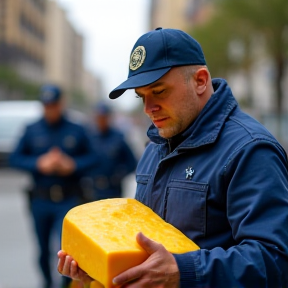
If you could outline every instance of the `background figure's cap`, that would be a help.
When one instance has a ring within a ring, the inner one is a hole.
[[[54,103],[60,100],[62,93],[61,89],[58,86],[54,85],[43,85],[40,90],[40,101],[44,104],[49,104]]]
[[[112,110],[111,110],[110,106],[103,102],[98,102],[94,107],[94,112],[99,115],[107,115],[111,114]]]
[[[138,39],[133,48],[131,54],[130,59],[128,79],[117,87],[109,94],[109,98],[114,99],[120,96],[128,89],[140,87],[148,85],[158,80],[172,68],[176,66],[193,65],[206,65],[204,54],[200,45],[197,41],[188,34],[180,30],[174,29],[166,29],[158,28],[143,35]]]

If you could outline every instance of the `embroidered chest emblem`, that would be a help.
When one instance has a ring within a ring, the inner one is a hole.
[[[66,136],[63,140],[63,143],[64,147],[69,148],[67,149],[71,148],[70,149],[75,147],[77,142],[76,138],[74,136],[70,135]]]
[[[191,180],[193,176],[195,171],[194,170],[192,167],[188,167],[185,171],[186,171],[186,179],[187,179]]]

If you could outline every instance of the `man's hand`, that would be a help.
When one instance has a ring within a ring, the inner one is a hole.
[[[75,170],[76,165],[74,161],[71,157],[64,153],[57,147],[53,147],[45,154],[44,154],[38,158],[37,163],[37,167],[40,172],[46,175],[56,174],[62,176],[66,176],[72,174]]]
[[[50,151],[40,156],[37,160],[37,167],[40,172],[46,175],[50,175],[55,173],[57,165],[57,163],[59,160],[59,156],[57,152],[55,153],[53,149],[50,150]]]
[[[82,282],[86,285],[90,284],[93,280],[87,273],[80,268],[79,269],[78,265],[74,259],[61,250],[57,254],[59,259],[57,268],[59,273],[63,275]]]
[[[146,237],[142,233],[138,233],[136,238],[139,245],[146,250],[146,251],[150,256],[145,262],[122,273],[113,279],[113,283],[122,287],[129,288],[138,288],[145,287],[154,288],[152,287],[178,288],[180,284],[180,275],[178,267],[176,261],[171,253],[166,250],[163,245],[155,242]]]
[[[75,164],[74,160],[69,156],[66,154],[62,152],[61,153],[61,157],[59,160],[57,168],[57,174],[61,176],[66,176],[72,174],[75,170],[76,165]]]

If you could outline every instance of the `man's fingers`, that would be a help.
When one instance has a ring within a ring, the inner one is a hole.
[[[58,258],[59,258],[63,257],[67,255],[63,250],[59,250],[57,254]]]
[[[60,274],[62,274],[64,264],[64,260],[63,262],[62,258],[59,258],[58,262],[57,269]]]
[[[70,268],[70,272],[69,276],[74,279],[77,279],[79,276],[79,268],[77,264],[73,259],[71,262]]]
[[[141,232],[139,232],[136,237],[136,239],[139,245],[150,255],[154,253],[162,247],[162,245],[148,238]]]
[[[63,268],[65,261],[66,253],[61,250],[57,253],[57,255],[59,259],[57,268],[59,273],[62,274]]]
[[[144,272],[143,269],[143,264],[140,264],[140,265],[127,270],[114,278],[113,283],[118,285],[122,285],[128,282],[130,282],[137,279],[142,277]],[[150,255],[154,253],[163,247],[162,245],[144,236],[141,232],[137,234],[136,239],[139,245]]]
[[[114,278],[113,280],[113,284],[116,285],[122,285],[126,283],[142,277],[142,272],[141,268],[137,268],[140,266],[137,266],[127,270]]]
[[[65,260],[62,271],[62,274],[66,276],[70,276],[70,269],[71,263],[73,259],[71,256],[67,255],[65,258]]]

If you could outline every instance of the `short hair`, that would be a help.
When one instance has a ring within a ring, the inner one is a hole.
[[[180,70],[180,71],[184,77],[185,81],[185,83],[188,83],[190,80],[192,75],[193,75],[201,68],[207,68],[207,66],[205,65],[186,65],[184,66],[179,66]]]

